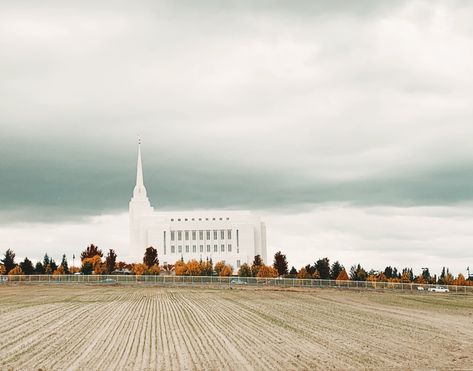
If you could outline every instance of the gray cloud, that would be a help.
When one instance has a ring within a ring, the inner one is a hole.
[[[0,4],[0,216],[2,224],[21,222],[82,220],[91,215],[125,212],[133,186],[136,156],[136,135],[142,135],[146,182],[153,205],[163,209],[204,208],[254,208],[295,215],[327,204],[340,203],[363,209],[375,207],[462,207],[473,202],[472,179],[473,152],[467,141],[473,134],[471,97],[473,54],[472,2],[465,1],[250,1],[220,2],[208,0],[197,3],[189,1],[84,1],[69,4],[63,1],[27,2],[4,2]],[[394,230],[399,240],[415,238]]]

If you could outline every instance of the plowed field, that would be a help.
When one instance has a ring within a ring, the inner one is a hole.
[[[335,290],[277,291],[250,289],[232,289],[218,290],[198,288],[114,287],[67,286],[59,287],[34,286],[0,287],[0,369],[29,370],[44,369],[122,370],[265,369],[365,369],[400,368],[472,369],[473,365],[473,295],[462,295],[422,293],[411,294],[340,291]]]

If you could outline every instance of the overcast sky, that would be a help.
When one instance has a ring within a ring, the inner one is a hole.
[[[145,181],[153,207],[165,210],[193,208],[245,208],[261,213],[268,225],[268,256],[281,249],[296,268],[325,256],[340,260],[346,267],[359,262],[368,268],[381,269],[388,265],[439,270],[445,264],[457,273],[473,265],[473,102],[473,3],[469,1],[199,1],[19,1],[0,1],[0,252],[12,247],[19,257],[41,258],[46,251],[59,261],[61,253],[77,254],[92,241],[104,249],[115,248],[122,259],[128,254],[127,209],[134,183],[137,135],[142,136]]]

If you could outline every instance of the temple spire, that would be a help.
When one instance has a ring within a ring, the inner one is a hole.
[[[141,157],[141,139],[139,136],[138,141],[138,151],[137,168],[136,183],[133,194],[134,197],[146,197],[146,189],[144,185],[143,178],[142,162]]]

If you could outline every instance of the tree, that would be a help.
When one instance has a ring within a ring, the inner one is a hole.
[[[300,279],[306,279],[310,278],[310,274],[307,271],[305,267],[302,267],[297,274],[297,278]]]
[[[40,261],[38,261],[35,266],[35,274],[43,274],[45,273],[45,269],[43,265]]]
[[[42,264],[45,270],[46,270],[46,268],[49,264],[50,263],[50,259],[47,253],[45,253],[43,260],[43,264]]]
[[[159,265],[158,254],[157,250],[151,246],[146,249],[145,254],[143,258],[143,262],[148,268],[156,264],[157,265]]]
[[[214,269],[217,275],[220,276],[220,274],[222,270],[225,266],[225,263],[222,261],[220,261],[216,263]]]
[[[254,258],[254,260],[251,267],[252,272],[252,276],[256,277],[261,266],[263,265],[262,260],[260,255],[256,255]]]
[[[175,273],[177,276],[186,275],[187,275],[187,266],[181,259],[175,262]]]
[[[22,270],[25,273],[23,274],[29,275],[34,274],[34,268],[32,263],[26,256],[25,259],[19,265]]]
[[[393,278],[393,268],[391,266],[387,266],[389,267],[386,267],[384,271],[384,275],[388,278]]]
[[[187,274],[191,276],[200,276],[202,272],[202,268],[200,263],[197,260],[193,259],[187,263]]]
[[[6,274],[6,270],[4,265],[2,264],[0,264],[0,275],[4,275]]]
[[[408,269],[404,269],[401,276],[401,282],[404,283],[410,283],[411,281],[410,273]]]
[[[298,273],[296,268],[293,266],[292,266],[290,271],[289,272],[289,277],[292,278],[296,278],[297,274]]]
[[[212,261],[207,258],[205,262],[201,262],[201,275],[204,276],[212,276],[213,272],[213,270]]]
[[[8,275],[23,275],[24,273],[21,268],[20,266],[16,265],[14,268],[9,271]]]
[[[330,271],[330,278],[334,280],[337,279],[337,278],[343,269],[343,266],[337,261],[335,261],[332,265]]]
[[[61,265],[51,274],[56,275],[62,275],[66,274],[65,271],[65,269],[63,265]]]
[[[349,280],[348,274],[347,273],[345,269],[346,268],[342,268],[342,269],[339,274],[336,278],[337,281],[345,281]]]
[[[431,282],[432,278],[430,273],[429,268],[423,268],[422,275],[424,282],[429,283]]]
[[[457,277],[454,282],[454,285],[461,286],[465,286],[467,285],[467,281],[464,276],[464,275],[460,273]]]
[[[10,270],[11,270],[16,266],[15,259],[15,254],[11,249],[7,249],[2,260],[0,260],[1,261],[5,268],[6,274],[9,274]]]
[[[313,266],[309,264],[304,267],[304,268],[308,275],[311,277],[316,273],[316,269],[315,265]]]
[[[281,251],[275,252],[273,266],[276,270],[277,271],[279,276],[282,276],[288,274],[288,265],[286,255],[282,254]]]
[[[252,265],[261,266],[263,265],[263,263],[260,255],[259,254],[254,257],[254,260]]]
[[[259,278],[274,278],[278,277],[278,272],[275,268],[270,266],[262,265],[259,270],[257,276]]]
[[[350,270],[350,279],[356,281],[365,281],[367,278],[367,272],[362,268],[360,264],[356,265],[353,265]]]
[[[70,274],[70,273],[66,256],[64,253],[63,255],[60,267],[63,267],[63,274]]]
[[[106,257],[105,264],[107,274],[111,274],[115,269],[117,255],[113,249],[109,249],[109,251]]]
[[[88,275],[92,274],[93,270],[93,266],[91,261],[89,260],[91,259],[84,259],[84,260],[82,263],[81,271],[83,275]]]
[[[81,254],[81,261],[82,261],[87,258],[92,258],[97,255],[101,258],[103,257],[103,253],[102,252],[98,247],[93,244],[87,246],[86,250],[84,250]]]
[[[243,263],[240,267],[238,271],[238,276],[243,277],[250,277],[252,276],[252,272],[250,267],[247,263]]]
[[[85,266],[85,268],[87,272],[89,268],[90,267],[84,263],[90,263],[92,270],[95,274],[102,274],[105,272],[105,268],[103,264],[102,265],[101,256],[97,255],[91,258],[85,258],[82,262],[82,271]],[[86,273],[82,272],[85,274],[89,274],[91,273]]]
[[[55,261],[51,258],[49,263],[50,271],[51,273],[55,271],[58,267]]]
[[[387,282],[388,279],[383,272],[382,272],[378,274],[377,280],[380,282]]]
[[[141,263],[137,263],[132,265],[132,271],[133,271],[135,275],[139,276],[144,275],[147,271],[148,267],[144,263],[140,264]]]
[[[148,274],[153,275],[159,275],[160,273],[160,267],[156,264],[155,264],[149,268],[147,272]]]
[[[327,258],[322,258],[324,259],[319,259],[315,264],[316,271],[320,272],[319,273],[320,279],[330,279],[330,268],[329,259]]]
[[[233,271],[233,267],[231,265],[227,264],[226,263],[220,272],[220,276],[224,276],[227,277],[232,275]]]

